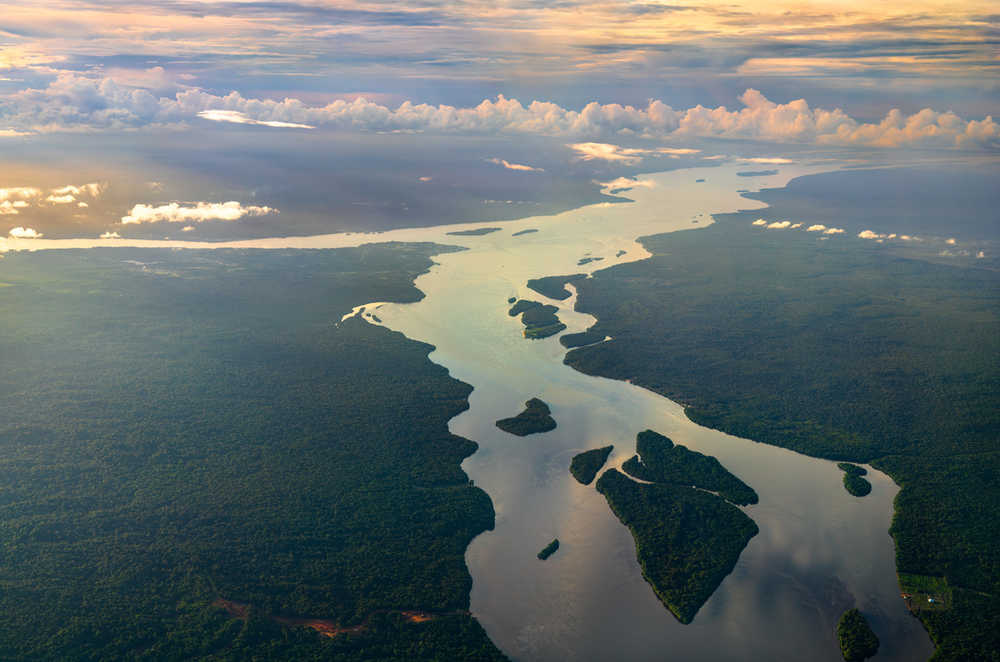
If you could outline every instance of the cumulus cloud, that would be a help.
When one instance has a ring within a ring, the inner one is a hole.
[[[949,245],[956,245],[956,243],[957,243],[955,238],[948,238],[945,242]]]
[[[67,204],[75,202],[76,198],[71,194],[66,194],[62,195],[50,194],[46,199],[46,201],[55,204]]]
[[[798,222],[793,224],[789,227],[792,229],[796,229],[801,228],[803,224],[800,222]]]
[[[765,226],[769,223],[765,220],[763,219],[755,219],[757,220],[753,221],[752,225],[757,226]]]
[[[122,237],[118,232],[112,231],[108,231],[103,233],[98,237],[101,239],[118,239]]]
[[[17,239],[36,239],[45,236],[32,228],[18,226],[10,229],[8,235],[9,237]]]
[[[778,221],[770,223],[765,227],[768,229],[785,229],[791,227],[791,222],[786,220],[787,221]]]
[[[248,116],[244,112],[233,110],[210,109],[197,112],[197,117],[212,121],[266,126],[276,128],[292,128],[313,129],[317,127],[307,124],[275,120],[260,120],[254,119]]]
[[[819,144],[891,147],[1000,148],[1000,125],[989,116],[979,120],[966,120],[952,113],[924,109],[909,116],[893,109],[880,122],[864,123],[849,117],[843,110],[812,108],[804,98],[778,104],[751,88],[739,97],[743,107],[731,110],[727,107],[676,109],[656,99],[642,107],[591,102],[579,110],[571,110],[547,101],[533,101],[527,105],[501,95],[472,107],[403,103],[394,109],[361,97],[350,100],[338,99],[324,106],[311,106],[298,99],[247,99],[235,91],[221,97],[192,87],[170,96],[157,96],[145,89],[125,85],[110,77],[100,78],[64,72],[43,88],[25,89],[6,96],[0,104],[0,122],[18,132],[175,125],[200,117],[207,120],[295,128],[324,126],[340,130],[396,132],[522,133],[593,138],[625,135],[661,139],[708,137]],[[629,162],[658,150],[638,152],[616,151],[592,154],[588,157]],[[663,148],[659,154],[681,156],[674,148]]]
[[[7,200],[3,200],[5,201],[0,202],[0,215],[15,215],[19,213],[18,209],[16,204]]]
[[[99,197],[106,187],[106,183],[97,182],[93,182],[78,186],[72,185],[68,185],[50,190],[53,195],[59,196],[72,195],[74,196],[87,195],[91,197]]]
[[[876,239],[885,238],[885,236],[874,232],[870,230],[864,230],[857,235],[857,237],[865,239]]]
[[[0,188],[0,202],[9,201],[20,201],[24,202],[37,197],[43,193],[40,189],[32,187],[15,187],[11,188]]]
[[[156,206],[141,204],[135,205],[128,214],[121,219],[122,224],[134,224],[160,222],[189,223],[196,223],[215,220],[226,221],[235,221],[247,216],[260,216],[279,212],[277,209],[264,206],[244,206],[236,200],[222,203],[197,202],[192,206],[182,205],[176,202],[164,205]]]
[[[491,158],[486,160],[493,164],[501,165],[505,168],[510,170],[532,172],[544,172],[542,168],[521,164],[511,163],[506,160],[497,158]]]
[[[845,230],[841,228],[835,228],[831,227],[824,230],[822,234],[827,235],[844,234]]]
[[[820,224],[814,224],[809,226],[806,230],[808,232],[821,232],[827,229],[826,225]]]
[[[423,182],[429,182],[433,180],[433,177],[429,176],[420,176],[419,178],[418,176],[418,181]]]
[[[191,225],[188,225],[181,228],[182,233],[183,232],[190,232],[196,229],[195,228],[195,227]]]

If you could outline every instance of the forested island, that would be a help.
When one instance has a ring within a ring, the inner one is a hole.
[[[481,228],[458,231],[447,232],[446,235],[457,236],[481,236],[500,231],[503,228],[497,227],[484,227],[486,228]]]
[[[553,539],[550,543],[543,548],[536,556],[541,560],[546,560],[556,552],[559,548],[559,539]]]
[[[846,662],[860,662],[875,655],[879,647],[879,640],[870,627],[867,621],[858,609],[854,608],[845,611],[838,622],[837,633],[843,657]]]
[[[867,470],[862,467],[849,463],[840,462],[837,466],[844,472],[843,483],[847,492],[856,497],[863,497],[870,493],[872,488],[871,483],[863,477],[867,474]]]
[[[557,300],[565,300],[571,296],[571,292],[565,288],[565,284],[573,282],[580,279],[586,278],[587,274],[574,274],[565,276],[551,276],[527,280],[527,286],[531,289],[549,298]]]
[[[516,237],[532,233],[536,233],[539,231],[536,229],[525,229],[523,230],[512,233],[511,237],[512,236]]]
[[[900,573],[947,578],[953,598],[948,608],[917,612],[938,647],[936,660],[991,659],[1000,648],[1000,569],[996,541],[1000,539],[1000,452],[1000,410],[996,388],[1000,375],[1000,273],[984,268],[943,264],[897,256],[876,243],[853,238],[823,241],[808,232],[760,232],[750,225],[760,212],[716,216],[716,224],[702,229],[641,238],[653,257],[603,270],[577,283],[579,310],[598,317],[590,331],[613,339],[571,350],[565,362],[588,374],[627,380],[684,403],[690,419],[728,433],[822,457],[868,463],[890,475],[901,487],[891,528]],[[843,217],[844,195],[834,186],[828,198],[796,205],[794,217],[779,206],[767,213],[808,222]],[[895,216],[892,206],[879,208],[861,193],[853,205],[872,217]],[[838,180],[850,177],[871,181],[870,173],[836,174]]]
[[[556,315],[558,308],[552,305],[543,304],[539,302],[521,299],[517,301],[507,313],[512,317],[521,316],[521,320],[524,327],[524,337],[528,339],[542,339],[556,334],[567,328]]]
[[[413,302],[423,297],[412,281],[432,265],[430,256],[451,249],[427,244],[387,244],[345,249],[305,251],[103,249],[9,253],[0,262],[0,303],[6,324],[0,339],[0,369],[9,388],[0,390],[0,409],[18,414],[0,418],[1,578],[0,659],[11,660],[69,659],[504,660],[468,611],[471,579],[463,557],[470,541],[495,523],[491,501],[459,467],[477,444],[449,433],[446,421],[467,408],[470,388],[427,359],[431,347],[355,317],[334,323],[354,307],[369,301]]]
[[[681,623],[690,623],[698,611],[733,568],[749,540],[758,533],[758,526],[742,511],[718,496],[690,487],[659,483],[643,484],[630,479],[615,469],[608,469],[598,480],[595,488],[605,496],[613,512],[630,530],[635,540],[637,556],[643,575],[661,601]]]
[[[612,445],[607,446],[582,452],[572,458],[570,466],[570,471],[574,478],[580,483],[584,485],[589,485],[595,478],[597,474],[604,465],[613,449]]]
[[[601,261],[605,258],[601,257],[584,257],[578,260],[578,266],[582,266],[593,262]]]
[[[532,398],[525,403],[525,409],[515,417],[507,418],[496,421],[496,426],[506,432],[519,436],[525,436],[549,431],[557,427],[556,421],[552,418],[550,409],[545,402],[537,398]]]
[[[625,462],[622,467],[627,474],[644,481],[692,486],[718,493],[722,497],[738,505],[756,504],[759,498],[755,491],[723,467],[715,457],[707,456],[674,443],[669,438],[651,430],[645,430],[637,435],[637,454]]]
[[[567,334],[560,336],[559,341],[564,347],[571,348],[583,346],[603,341],[606,336],[598,331],[587,330],[582,332],[577,333]]]

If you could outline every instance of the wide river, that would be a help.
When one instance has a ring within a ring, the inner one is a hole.
[[[844,609],[857,605],[867,616],[882,644],[876,660],[925,661],[934,649],[928,636],[903,604],[895,574],[893,543],[888,533],[897,486],[885,475],[868,467],[872,493],[860,500],[846,493],[836,464],[698,426],[687,419],[681,405],[629,383],[584,375],[562,364],[565,351],[556,338],[525,340],[520,321],[507,315],[509,296],[557,304],[569,334],[589,327],[594,318],[573,311],[575,297],[562,302],[549,301],[526,287],[528,278],[587,272],[646,256],[636,237],[672,231],[694,231],[711,223],[711,214],[761,207],[761,203],[741,197],[737,190],[784,186],[791,177],[834,169],[829,162],[819,165],[780,165],[776,175],[748,178],[735,175],[746,164],[641,175],[641,184],[624,194],[635,202],[593,205],[556,215],[495,224],[502,230],[481,236],[454,236],[445,233],[488,225],[472,224],[383,233],[273,239],[208,245],[196,242],[38,241],[30,246],[41,248],[85,245],[332,247],[375,241],[430,241],[465,246],[470,250],[436,256],[437,264],[415,283],[427,296],[416,304],[381,304],[376,314],[383,325],[436,347],[430,358],[473,387],[469,410],[450,421],[452,432],[476,441],[480,449],[462,465],[471,478],[491,496],[497,512],[496,529],[476,537],[465,555],[474,581],[470,607],[495,643],[513,660],[842,660],[834,631]],[[715,458],[759,493],[760,503],[744,509],[760,528],[729,575],[689,625],[680,625],[658,600],[640,573],[631,536],[593,487],[579,485],[567,471],[571,457],[580,451],[613,443],[612,465],[618,465],[634,453],[636,433],[648,427]],[[494,422],[520,412],[526,399],[538,396],[550,404],[559,426],[552,432],[520,438],[499,431]],[[560,539],[560,551],[543,563],[535,554],[553,538]],[[604,258],[581,267],[577,263],[583,256]],[[853,241],[839,234],[827,241]],[[512,236],[525,228],[538,232]]]

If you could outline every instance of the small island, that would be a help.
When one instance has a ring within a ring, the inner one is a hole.
[[[602,261],[605,258],[601,257],[585,257],[578,260],[578,266],[582,266],[592,262]]]
[[[637,435],[636,455],[626,461],[622,467],[629,475],[644,481],[696,487],[718,493],[722,497],[737,505],[758,504],[758,495],[753,489],[723,467],[715,457],[707,456],[674,443],[667,437],[651,430],[645,430]]]
[[[559,549],[559,539],[553,539],[550,543],[541,550],[537,555],[538,558],[543,561],[547,559]]]
[[[496,420],[496,426],[504,431],[517,436],[525,436],[549,431],[557,427],[556,421],[552,418],[550,409],[545,402],[537,398],[532,398],[525,403],[525,409],[515,417]]]
[[[618,250],[615,257],[620,257],[626,254],[628,252],[625,250]]]
[[[770,170],[747,171],[737,172],[736,175],[742,177],[750,177],[765,176],[776,175],[779,171],[776,169],[768,169]]]
[[[589,330],[582,332],[562,335],[559,340],[564,347],[571,348],[579,347],[592,344],[603,341],[606,336],[602,333]]]
[[[853,608],[846,611],[842,616],[838,624],[837,633],[841,649],[845,662],[860,662],[875,655],[879,647],[879,640],[870,627],[867,621],[857,608]]]
[[[613,446],[607,446],[579,453],[571,459],[570,471],[574,478],[580,483],[584,485],[589,485],[595,478],[597,474],[604,465],[613,449]]]
[[[516,232],[512,233],[512,236],[516,237],[531,233],[535,233],[539,231],[536,229],[526,229]]]
[[[701,490],[669,484],[640,484],[613,468],[602,474],[596,486],[620,521],[629,528],[635,540],[637,557],[644,577],[651,585],[658,598],[681,623],[690,623],[699,610],[734,567],[743,549],[759,530],[756,524],[738,508],[719,497]]]
[[[542,339],[557,334],[565,329],[566,325],[561,322],[555,313],[559,310],[556,306],[543,304],[539,302],[521,299],[517,301],[509,311],[509,315],[513,317],[521,314],[521,320],[524,326],[524,337],[528,339]]]
[[[446,235],[457,236],[481,236],[502,230],[498,227],[486,227],[484,228],[480,228],[467,230],[447,232]]]
[[[565,300],[571,296],[571,292],[565,288],[565,284],[571,282],[586,278],[587,274],[574,274],[566,276],[551,276],[528,280],[527,285],[529,288],[549,298],[557,300]]]
[[[843,483],[847,492],[856,497],[863,497],[869,494],[872,489],[871,483],[862,477],[868,473],[864,468],[850,463],[842,462],[837,465],[844,472]]]

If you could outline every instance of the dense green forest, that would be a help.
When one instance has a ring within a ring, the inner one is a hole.
[[[690,623],[699,610],[734,567],[742,551],[752,537],[758,533],[758,526],[741,510],[717,496],[691,487],[660,483],[644,484],[634,481],[613,468],[603,473],[595,486],[606,498],[613,512],[630,530],[635,540],[637,557],[644,576],[658,597],[681,623]]]
[[[578,347],[603,341],[605,338],[604,334],[594,331],[587,330],[582,332],[562,335],[559,339],[560,343],[565,347],[570,348]]]
[[[551,556],[558,550],[560,545],[558,539],[553,539],[550,543],[543,548],[536,556],[541,560],[547,560]]]
[[[939,646],[935,660],[1000,660],[1000,400],[1000,273],[986,269],[953,266],[902,257],[873,242],[847,237],[823,240],[811,234],[757,230],[745,214],[720,218],[708,228],[642,238],[652,258],[603,270],[578,283],[578,309],[599,318],[592,331],[614,339],[569,351],[565,362],[586,373],[632,381],[686,405],[689,417],[698,423],[744,437],[831,459],[867,462],[890,475],[901,487],[891,528],[900,572],[946,578],[955,595],[951,608],[917,613]]]
[[[524,337],[530,339],[542,339],[556,334],[567,328],[556,315],[558,307],[524,299],[517,301],[507,313],[512,317],[521,316],[521,320],[524,327]]]
[[[718,493],[722,497],[737,505],[758,504],[758,496],[754,490],[723,467],[715,457],[705,455],[674,443],[667,437],[651,430],[646,430],[637,434],[636,454],[622,465],[625,472],[639,480],[696,487]]]
[[[845,662],[860,662],[875,655],[879,647],[879,640],[870,627],[867,621],[857,608],[853,608],[844,612],[839,621],[837,629],[838,639]]]
[[[527,280],[527,286],[531,289],[549,298],[557,300],[565,300],[571,296],[571,292],[565,287],[566,283],[570,283],[587,277],[586,274],[574,274],[565,276],[551,276]]]
[[[597,474],[604,465],[613,449],[612,445],[581,452],[571,459],[570,471],[574,478],[580,483],[584,485],[589,485],[595,478]]]
[[[76,659],[503,660],[468,610],[471,579],[463,559],[469,540],[494,524],[489,496],[472,486],[459,464],[477,445],[448,432],[446,421],[466,408],[470,388],[427,359],[431,347],[354,317],[338,324],[342,315],[366,301],[415,301],[423,296],[411,283],[446,246],[392,244],[325,251],[192,251],[108,249],[7,254],[0,262],[0,431],[0,659]],[[320,619],[333,637],[293,623]],[[247,605],[243,611],[224,610],[225,601]]]
[[[551,415],[551,410],[545,402],[537,398],[532,398],[525,403],[525,409],[517,416],[496,421],[496,426],[504,431],[517,436],[523,436],[550,431],[556,428],[557,424]]]

